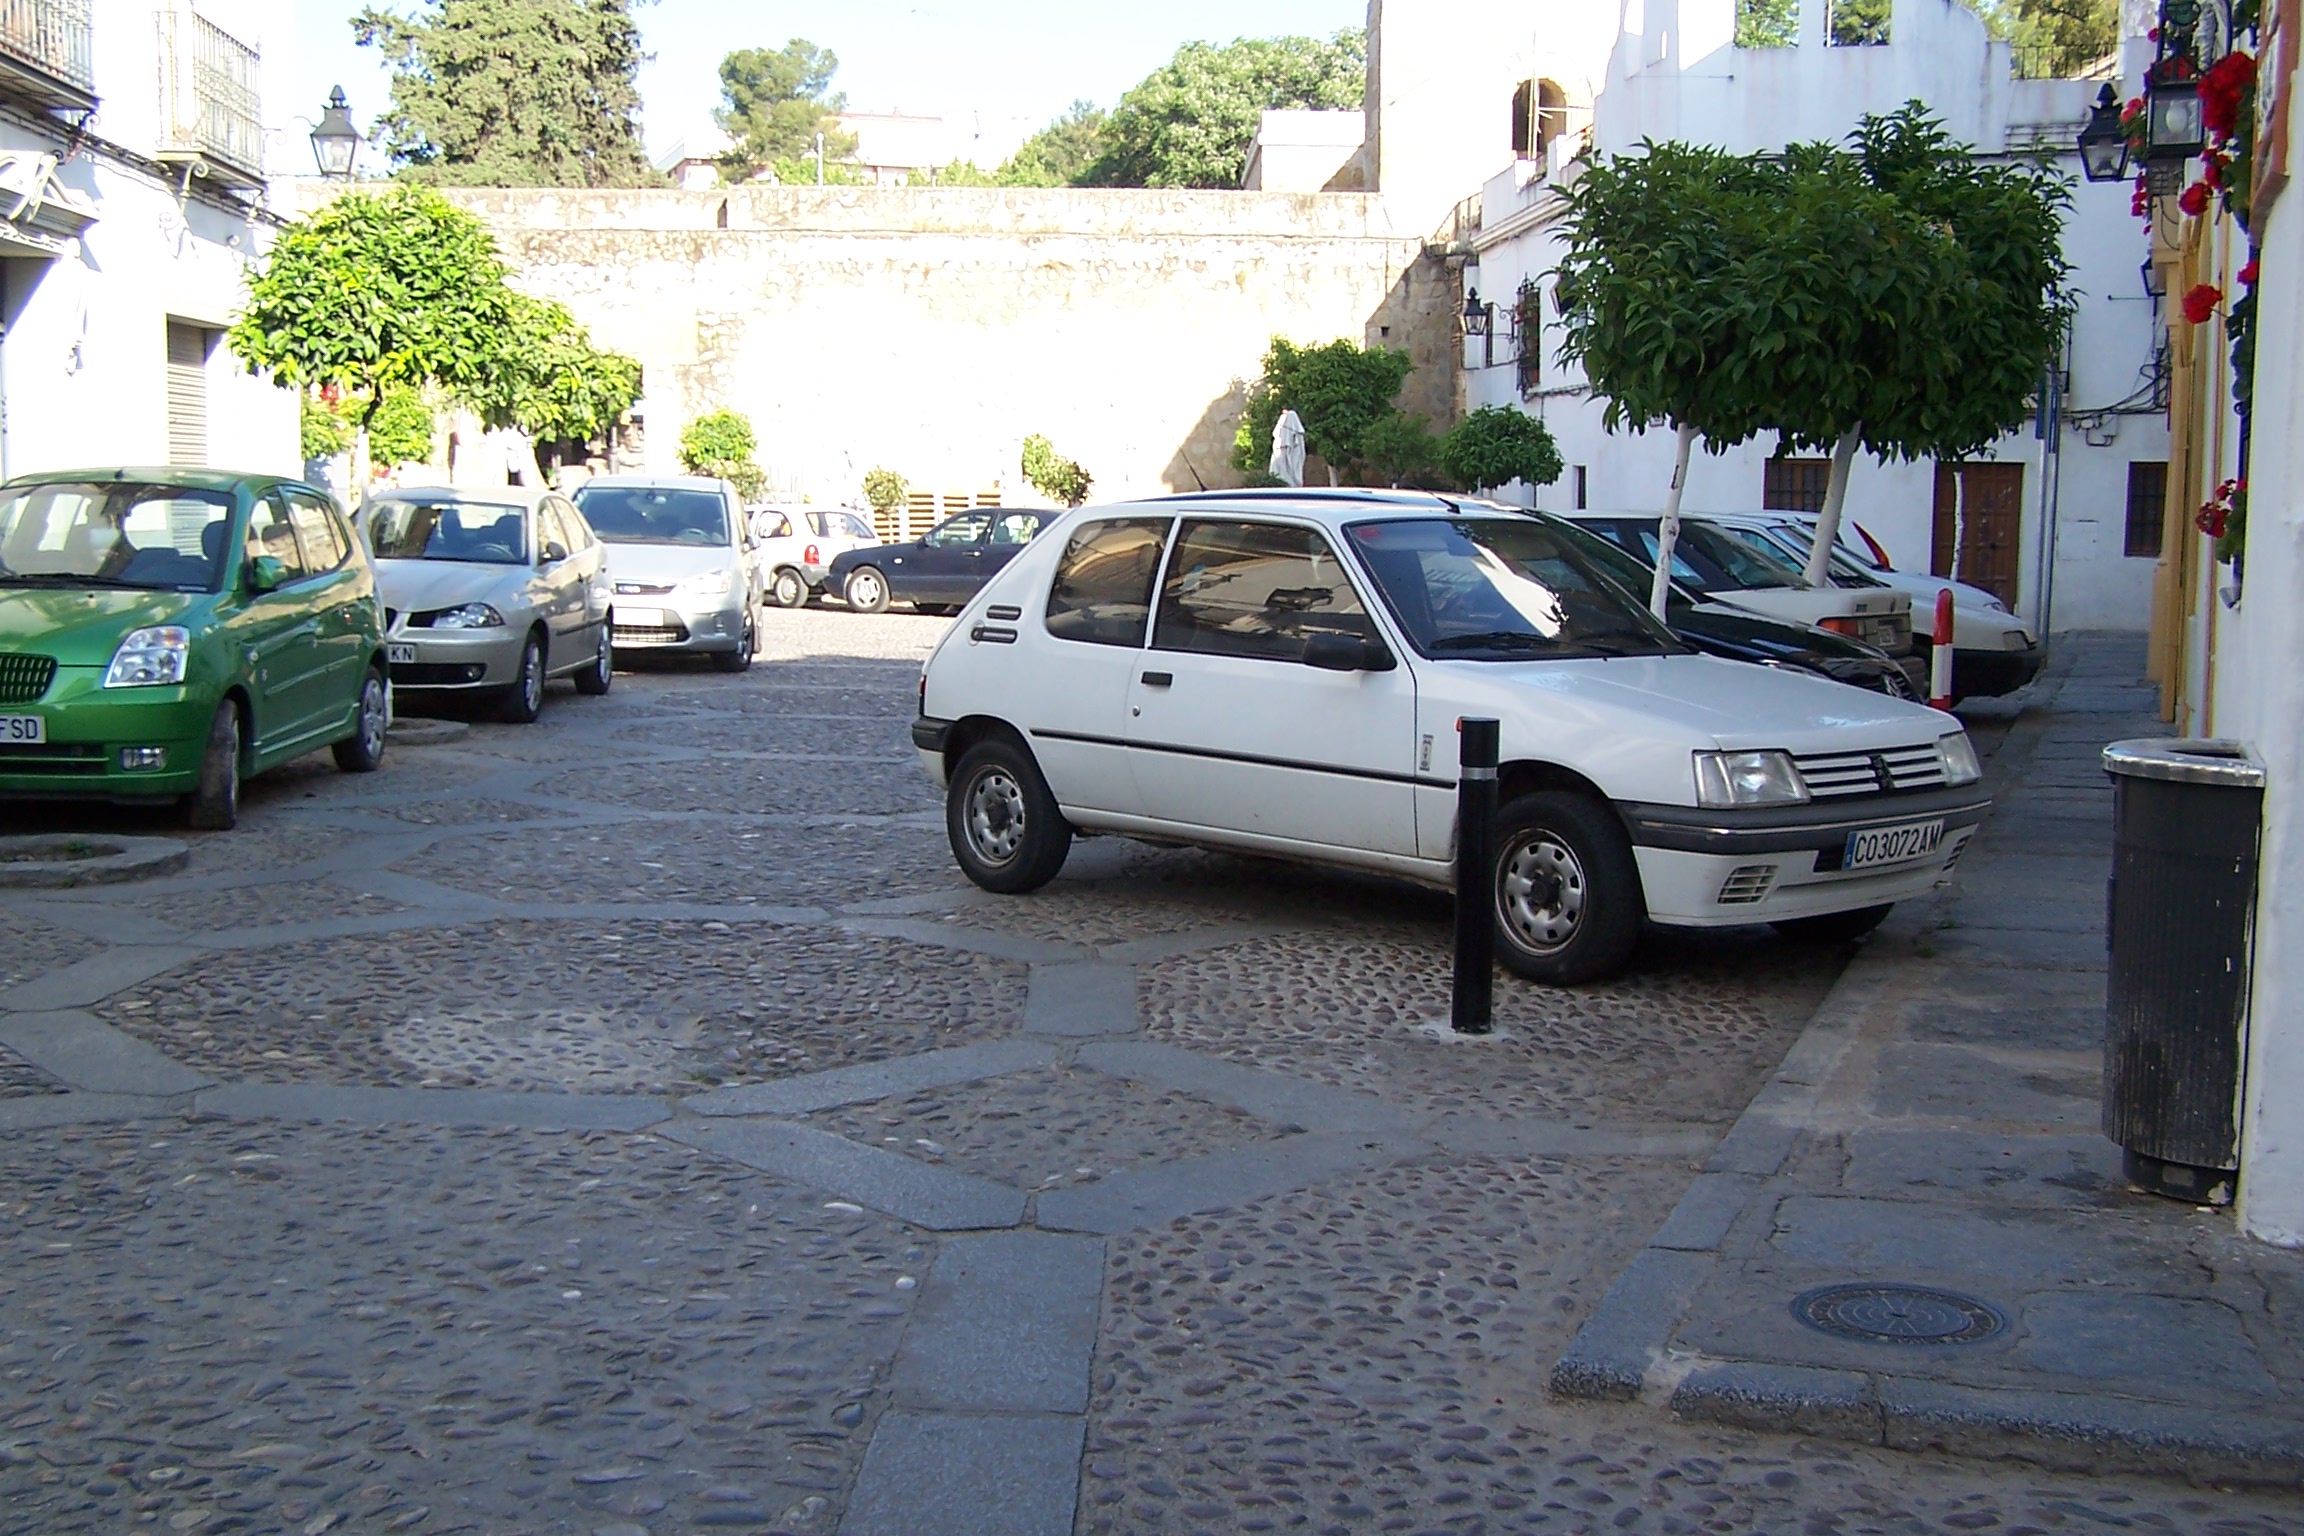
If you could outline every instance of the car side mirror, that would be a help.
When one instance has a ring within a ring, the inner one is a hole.
[[[286,584],[288,572],[284,562],[273,556],[255,556],[248,565],[247,584],[251,591],[259,594],[273,591]]]
[[[549,565],[569,558],[569,551],[557,541],[548,541],[543,548],[541,563]]]
[[[1324,670],[1345,672],[1394,670],[1397,663],[1387,648],[1378,643],[1340,634],[1322,633],[1307,637],[1302,658],[1305,665]]]

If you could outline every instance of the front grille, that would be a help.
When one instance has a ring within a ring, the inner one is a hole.
[[[1850,796],[1909,792],[1941,788],[1944,784],[1943,766],[1936,745],[1930,744],[1872,751],[1795,755],[1795,763],[1813,799],[1823,800]]]
[[[391,679],[395,685],[415,687],[460,685],[480,681],[485,675],[485,666],[481,664],[455,663],[398,663],[390,667]]]
[[[1757,903],[1764,899],[1771,889],[1777,870],[1776,865],[1753,865],[1740,867],[1733,871],[1723,884],[1717,898],[1718,904],[1728,905]]]
[[[668,626],[634,626],[616,623],[611,630],[613,643],[623,645],[678,644],[690,638],[686,626],[676,623]]]
[[[26,744],[0,748],[0,775],[29,775],[60,776],[101,774],[107,770],[109,760],[105,747],[93,744]]]
[[[640,595],[667,595],[674,589],[670,584],[657,585],[630,581],[619,581],[614,584],[615,594],[627,596]]]
[[[38,699],[50,688],[57,666],[55,659],[47,656],[26,654],[0,654],[0,703],[29,703]]]

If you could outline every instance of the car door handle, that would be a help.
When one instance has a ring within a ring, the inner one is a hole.
[[[1141,681],[1149,687],[1166,688],[1172,686],[1173,678],[1171,673],[1163,671],[1147,671],[1142,674]]]

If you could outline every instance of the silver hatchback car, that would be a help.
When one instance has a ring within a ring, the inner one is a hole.
[[[403,489],[372,498],[359,517],[385,610],[387,654],[395,690],[496,694],[502,718],[518,724],[535,720],[548,677],[571,676],[584,694],[606,694],[614,671],[605,549],[574,505],[556,492],[513,487],[487,490]]]
[[[737,491],[728,481],[699,477],[600,476],[587,481],[576,493],[577,506],[609,547],[609,573],[614,595],[616,644],[627,649],[709,654],[718,670],[737,673],[749,668],[756,647],[759,595],[750,554],[754,540]]]

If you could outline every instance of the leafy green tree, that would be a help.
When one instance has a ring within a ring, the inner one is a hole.
[[[1741,48],[1795,47],[1798,42],[1800,0],[1737,0],[1734,45]]]
[[[874,468],[863,476],[862,487],[868,505],[877,513],[886,514],[903,505],[908,493],[908,483],[899,473],[883,468]]]
[[[1266,109],[1351,109],[1364,104],[1366,74],[1366,34],[1347,29],[1326,40],[1306,37],[1239,39],[1225,46],[1193,41],[1126,95],[1102,127],[1103,149],[1076,178],[1080,184],[1108,186],[1234,188],[1241,182],[1248,147]]]
[[[1954,140],[1917,100],[1890,115],[1866,115],[1850,138],[1853,175],[1839,173],[1840,195],[1793,222],[1816,228],[1815,242],[1848,269],[1852,303],[1865,308],[1850,355],[1857,365],[1801,401],[1809,413],[1790,422],[1792,436],[1811,443],[1825,442],[1836,410],[1840,432],[1818,538],[1807,569],[1811,583],[1823,583],[1844,500],[1849,462],[1858,443],[1879,458],[1955,461],[1973,455],[2029,418],[2040,381],[2060,350],[2072,311],[2061,250],[2069,184],[2047,165],[1982,158]],[[1955,476],[1955,561],[1964,527],[1963,477]]]
[[[1892,0],[1831,0],[1828,21],[1830,41],[1837,46],[1861,46],[1887,44],[1891,39],[1891,22]]]
[[[354,493],[365,494],[368,435],[389,389],[438,385],[470,398],[486,397],[514,331],[516,302],[492,238],[479,219],[428,188],[401,184],[380,193],[349,192],[284,229],[250,284],[242,316],[227,333],[227,346],[253,372],[268,371],[281,386],[302,389],[332,385],[360,400],[354,455]]]
[[[1274,429],[1283,410],[1294,409],[1305,427],[1307,449],[1330,465],[1331,483],[1339,483],[1344,470],[1360,465],[1366,457],[1366,433],[1379,422],[1398,412],[1394,401],[1413,366],[1407,352],[1361,346],[1343,338],[1321,346],[1301,347],[1275,336],[1267,353],[1260,379],[1250,388],[1232,457],[1235,468],[1252,476],[1266,471]]]
[[[641,186],[658,182],[642,146],[636,73],[644,55],[626,0],[420,0],[411,14],[370,7],[351,19],[357,44],[378,49],[393,66],[392,105],[374,129],[387,153],[413,178],[442,184],[589,187]]]
[[[1442,440],[1434,435],[1430,420],[1422,415],[1395,409],[1373,421],[1361,434],[1359,467],[1367,481],[1391,487],[1430,485],[1442,471]]]
[[[592,440],[606,437],[640,394],[641,366],[631,357],[595,348],[586,330],[563,305],[514,292],[513,319],[506,334],[504,354],[488,385],[471,402],[491,421],[513,424],[539,441]]]
[[[1459,485],[1472,490],[1499,488],[1517,480],[1534,487],[1556,482],[1564,467],[1557,445],[1544,422],[1506,406],[1482,406],[1468,415],[1447,433],[1440,446],[1439,463],[1444,472]]]
[[[1094,479],[1081,465],[1058,454],[1051,440],[1043,435],[1035,434],[1024,439],[1021,454],[1021,467],[1027,481],[1044,494],[1068,507],[1079,507],[1086,501]]]
[[[824,134],[827,181],[831,179],[831,162],[854,153],[855,138],[839,133],[833,118],[846,107],[845,97],[829,88],[839,66],[836,53],[796,37],[780,49],[740,49],[725,55],[718,69],[725,104],[714,112],[715,123],[735,142],[721,163],[737,179],[748,179],[771,167],[788,184],[815,180],[814,145],[818,133]]]
[[[767,482],[754,457],[757,445],[751,422],[744,414],[724,408],[693,419],[681,432],[678,452],[679,462],[688,473],[725,479],[733,483],[747,500],[761,495]]]
[[[1979,13],[1992,33],[2014,45],[2020,73],[2051,78],[2073,78],[2090,71],[2118,50],[2120,19],[2118,0],[1965,0]]]
[[[430,461],[434,445],[436,414],[424,388],[403,385],[386,389],[372,417],[369,431],[370,451],[377,461],[389,465]]]
[[[1076,100],[1066,113],[1026,141],[994,175],[993,184],[1011,186],[1059,186],[1076,184],[1107,150],[1109,115],[1088,100]]]
[[[300,403],[300,439],[302,460],[308,464],[324,462],[343,454],[353,446],[356,429],[312,391],[302,391]]]

